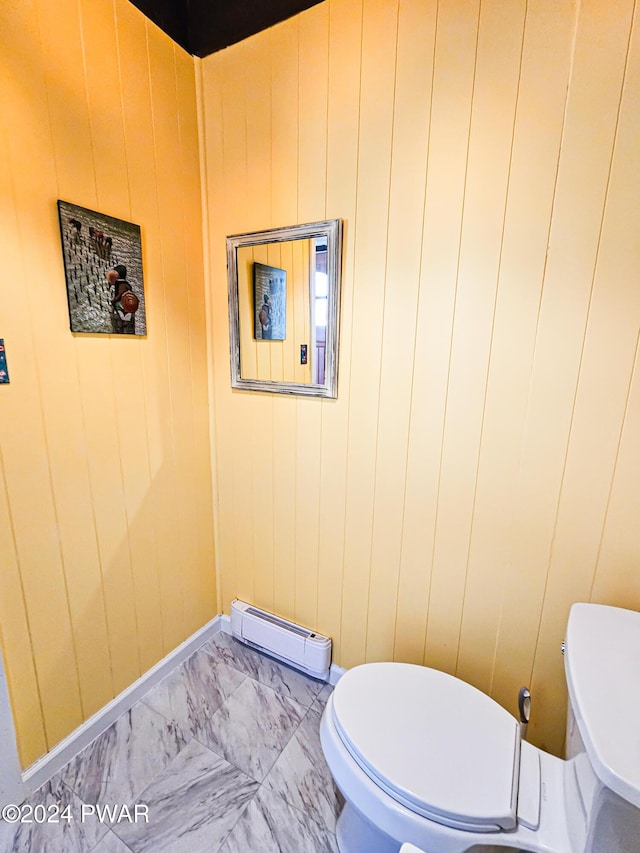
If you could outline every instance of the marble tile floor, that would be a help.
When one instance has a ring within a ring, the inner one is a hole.
[[[37,822],[0,827],[0,853],[202,853],[337,853],[335,823],[343,803],[323,759],[319,736],[320,717],[331,688],[246,647],[224,633],[219,633],[164,679],[27,801],[37,816],[59,817],[59,823]]]

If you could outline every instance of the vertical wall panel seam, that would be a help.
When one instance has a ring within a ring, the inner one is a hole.
[[[414,396],[416,392],[415,381],[418,330],[418,324],[422,294],[422,290],[424,251],[427,205],[427,194],[431,141],[431,132],[433,109],[433,100],[435,77],[435,63],[438,26],[439,0],[435,0],[435,14],[433,46],[431,64],[431,82],[428,105],[429,115],[427,134],[427,148],[425,156],[423,202],[422,209],[422,222],[419,251],[420,257],[418,268],[418,288],[413,336],[413,356],[411,368],[408,420],[408,430],[404,469],[403,507],[400,540],[399,568],[396,589],[396,600],[394,620],[394,638],[392,656],[395,661],[398,629],[398,608],[404,551],[404,540],[409,466]],[[429,589],[431,584],[431,570],[429,576]]]
[[[266,403],[269,411],[271,426],[271,497],[272,501],[271,524],[271,548],[270,559],[271,587],[270,598],[271,610],[275,610],[276,592],[276,484],[276,455],[275,434],[276,422],[275,415],[276,401],[273,394],[269,394]],[[268,59],[268,66],[269,120],[270,124],[268,137],[269,149],[269,167],[270,171],[269,180],[269,222],[264,224],[270,227],[274,227],[278,224],[274,222],[274,194],[273,190],[274,158],[273,150],[274,146],[274,114],[273,49],[273,29],[268,32],[268,48],[266,52]],[[273,367],[270,362],[270,376],[273,377]]]
[[[343,617],[346,535],[346,528],[345,524],[347,500],[347,485],[345,476],[342,505],[342,517],[343,521],[340,578],[339,613],[337,622],[339,637],[334,639],[334,650],[336,643],[340,646],[342,633]],[[341,302],[338,306],[340,327],[342,327],[343,309],[346,299],[346,282],[345,278],[347,249],[346,238],[354,233],[355,222],[343,221],[343,236],[342,255],[340,262],[342,275]],[[331,46],[331,13],[334,6],[334,0],[329,0],[329,44],[327,110],[328,114],[327,123],[327,201],[329,189],[329,168],[330,162],[328,141],[329,137],[329,119],[331,115],[331,86],[332,74],[331,57],[333,53]],[[344,433],[348,440],[349,421],[349,403],[347,397],[346,414],[343,425]],[[360,69],[362,60],[362,0],[360,0]],[[348,456],[347,441],[345,442],[344,469],[346,473]],[[356,147],[355,170],[354,181],[357,186],[357,144]],[[351,309],[353,304],[353,278],[349,288],[351,299]],[[340,383],[339,393],[344,394],[345,382]],[[353,334],[353,310],[351,310],[351,328],[349,333]],[[345,352],[343,343],[342,350],[344,360]],[[348,337],[350,348],[352,338]],[[349,385],[350,383],[350,367],[349,369]],[[348,359],[349,366],[352,359]]]
[[[371,594],[371,562],[373,542],[373,524],[375,500],[375,463],[374,465],[374,477],[371,516],[370,515],[371,529],[369,547],[368,574],[366,594],[367,604],[363,627],[364,653],[365,661],[367,652],[367,638],[369,614],[369,605]],[[363,0],[361,42],[359,107],[358,114],[358,165],[361,157],[360,147],[362,118],[363,65],[364,49],[364,36],[366,7],[366,0]],[[376,417],[376,429],[375,447],[377,452],[377,441],[380,393],[380,369],[378,375],[378,417]],[[356,206],[360,193],[360,171],[358,167],[356,186]],[[355,297],[356,266],[357,256],[357,240],[354,249],[354,299]],[[380,358],[382,364],[382,349],[380,350]],[[388,206],[387,208],[387,229],[388,227]],[[391,150],[388,157],[391,163]],[[389,179],[390,177],[390,165],[389,167]]]
[[[472,501],[471,521],[468,539],[460,621],[459,626],[455,668],[454,672],[458,671],[466,602],[470,560],[472,544],[475,526],[475,516],[483,443],[485,432],[485,418],[491,371],[491,365],[494,343],[496,312],[499,294],[506,225],[507,219],[516,129],[524,55],[525,36],[528,11],[528,0],[525,0],[525,9],[523,21],[519,63],[511,133],[511,139],[503,208],[501,233],[493,303],[491,331],[485,377],[481,422]]]
[[[128,154],[127,135],[125,117],[124,84],[122,73],[121,55],[116,0],[113,0],[114,10],[118,78],[120,82],[120,98],[123,132],[124,154],[127,179],[127,191],[129,202],[130,217],[133,218],[133,209],[132,205],[130,173],[131,166]],[[145,428],[146,442],[145,453],[149,475],[149,488],[153,490],[152,479],[152,466],[150,453],[148,401],[147,378],[145,372],[145,366],[142,347],[146,345],[146,337],[137,348],[142,379],[142,401],[145,420]],[[163,611],[161,604],[161,594],[155,530],[155,515],[152,514],[151,524],[153,529],[155,578],[158,591],[160,631],[160,637],[162,648],[166,651]]]
[[[531,400],[531,386],[533,379],[533,372],[537,347],[540,321],[549,256],[551,236],[555,215],[561,158],[564,150],[564,145],[567,122],[567,117],[576,46],[581,0],[577,1],[576,6],[567,80],[565,91],[564,107],[557,153],[556,166],[552,195],[552,199],[547,232],[547,248],[541,278],[541,282],[536,319],[533,350],[530,361],[529,386],[525,424],[528,420],[529,408]],[[522,450],[521,452],[518,469],[522,467]]]
[[[227,172],[229,167],[225,155],[225,125],[226,119],[224,86],[222,80],[223,72],[226,79],[228,73],[226,60],[228,56],[224,51],[214,57],[212,61],[218,61],[220,68],[219,78],[221,92],[220,97],[220,122],[221,160],[220,167],[222,174],[222,188],[223,196],[222,203],[226,205],[226,197],[228,185],[228,176]],[[226,567],[227,587],[231,587],[235,597],[237,584],[237,538],[234,530],[231,539],[232,567]],[[234,463],[233,454],[230,454],[229,462],[227,466],[230,471],[231,490],[228,499],[232,505],[236,491],[237,476]],[[228,406],[220,405],[221,419],[228,421],[232,418],[231,413],[234,403],[232,394],[230,394]],[[221,565],[220,572],[221,587],[224,595],[224,587],[222,577],[223,570]],[[214,404],[217,412],[218,397],[216,393]],[[218,384],[214,382],[214,391],[217,392]],[[216,460],[218,457],[218,450],[216,446]],[[212,335],[214,331],[212,318]]]
[[[172,419],[173,460],[174,464],[173,480],[176,487],[182,475],[178,465],[176,451],[178,443],[174,426],[177,407],[174,403],[173,386],[175,375],[172,371],[170,352],[169,306],[166,297],[167,289],[165,286],[165,320],[168,370],[169,378]],[[185,586],[189,586],[189,576],[191,568],[186,565],[184,554],[180,554],[180,584],[183,613],[182,637],[186,636],[188,632],[187,626],[192,624],[187,612],[186,602],[189,596],[185,593]],[[176,128],[178,132],[178,151],[180,157],[182,152],[179,137],[179,99],[177,75],[175,58],[176,46],[174,41],[170,42],[172,61],[172,81],[176,107]],[[187,323],[188,356],[190,372],[191,400],[193,392],[193,371],[191,357],[191,325]],[[177,514],[179,541],[183,541],[188,537],[188,533],[180,519],[180,514]],[[186,298],[187,318],[190,313],[189,286],[187,282],[184,291]],[[145,17],[145,25],[148,32],[149,22]],[[166,281],[166,269],[162,278]],[[162,227],[160,223],[160,232],[162,235]],[[162,222],[161,214],[158,221]],[[185,200],[182,194],[180,199]]]
[[[634,381],[637,371],[640,348],[640,329],[636,341],[632,366],[629,378],[619,433],[609,485],[603,518],[589,591],[589,601],[591,601],[600,563],[602,549],[610,508],[612,495],[614,487],[622,443],[626,428],[626,422]],[[631,18],[631,26],[625,68],[618,114],[618,120],[626,87],[629,55],[634,32],[636,15],[638,8],[638,1],[634,0],[634,6]],[[614,142],[612,161],[615,156],[615,140]]]
[[[300,192],[301,174],[300,170],[301,156],[300,121],[301,117],[300,102],[301,72],[300,53],[300,16],[298,15],[295,19],[296,49],[297,76],[296,83],[296,119],[297,141],[296,149],[297,153],[296,170],[296,222],[299,222],[300,198]]]
[[[269,77],[268,84],[269,108],[268,112],[270,125],[268,134],[269,156],[269,167],[270,171],[269,178],[269,221],[260,227],[275,227],[276,223],[273,222],[273,127],[273,75],[272,32],[268,32],[268,39],[268,73]],[[269,347],[269,377],[274,378],[272,351]],[[272,450],[272,470],[275,469],[275,456],[274,435],[272,430],[271,440]],[[274,576],[275,537],[272,537],[272,556],[271,560],[272,570],[272,576]],[[274,407],[273,395],[268,395],[268,406],[272,414]],[[275,512],[272,516],[273,529],[275,534]]]
[[[83,0],[78,0],[78,9],[81,49],[82,55],[87,113],[91,151],[91,159],[94,177],[94,195],[96,199],[96,208],[100,208],[94,141],[94,136],[91,124],[91,106],[88,83],[88,72],[86,60],[86,51],[81,4]],[[133,585],[133,571],[129,524],[121,453],[118,450],[117,456],[120,475],[120,483],[122,494],[122,507],[126,523],[127,533],[127,551],[129,558],[129,566]],[[111,371],[111,388],[113,393],[114,413],[118,410],[115,378],[116,374],[113,363],[113,341],[109,335],[107,344],[109,355]],[[141,668],[139,648],[139,631],[137,607],[134,594],[133,602],[136,627],[136,647],[138,659],[138,673],[142,672]],[[118,447],[122,444],[116,415],[116,432]]]
[[[526,434],[530,411],[531,403],[534,368],[537,350],[543,299],[548,266],[551,235],[555,216],[561,159],[564,147],[569,101],[575,56],[581,0],[577,0],[575,7],[574,20],[562,119],[557,152],[556,166],[552,193],[551,208],[548,221],[547,234],[547,246],[542,271],[532,348],[529,365],[529,376],[527,400],[523,422],[524,426],[516,472],[516,480],[519,481],[523,464],[524,448],[524,438]],[[496,662],[505,604],[506,589],[503,585],[494,658],[489,685],[489,695],[493,695]],[[508,569],[513,559],[515,512],[512,507],[510,524],[511,532],[507,540],[511,542],[507,567]]]
[[[43,705],[38,678],[32,633],[23,576],[21,567],[18,543],[12,509],[3,452],[0,443],[0,470],[8,513],[8,518],[12,538],[18,578],[25,617],[26,628],[29,639],[31,657],[33,668],[36,692],[39,702],[41,722],[42,739],[46,742]],[[13,206],[16,231],[19,235],[19,222],[17,210],[15,187],[12,180],[10,183],[13,200]],[[9,157],[6,165],[11,175],[12,173],[9,147],[3,143],[3,147]],[[23,267],[23,260],[21,254],[21,264]],[[0,127],[0,135],[4,132]]]
[[[130,170],[131,166],[128,154],[127,136],[125,116],[124,83],[122,73],[121,55],[116,2],[113,0],[113,5],[115,28],[117,72],[120,85],[120,105],[122,124],[124,157],[127,180],[126,187],[128,202],[129,217],[133,220],[133,212],[131,192]],[[152,489],[150,446],[148,425],[149,421],[146,382],[143,353],[142,347],[146,345],[146,339],[136,348],[139,360],[143,386],[141,395],[145,420],[145,430],[146,440],[145,453],[149,475],[149,485]],[[138,651],[141,670],[140,641],[135,591],[134,572],[130,541],[128,513],[126,509],[126,502],[123,500],[123,507],[127,521],[128,537],[133,589],[134,589],[134,611],[136,615],[136,628],[138,636]],[[158,588],[158,600],[161,602],[158,564],[157,557],[157,547],[154,548],[154,555],[155,575]],[[165,649],[164,630],[162,608],[160,606],[159,611],[162,649]],[[155,518],[152,517],[155,544]]]
[[[123,146],[127,179],[126,183],[129,203],[128,207],[130,216],[133,220],[133,201],[131,195],[131,182],[130,177],[131,167],[130,158],[128,153],[127,132],[125,116],[124,82],[122,72],[122,65],[116,0],[113,0],[117,61],[117,69],[120,86],[120,102],[123,132]],[[146,336],[137,348],[142,380],[142,401],[145,420],[145,428],[146,442],[145,453],[149,475],[149,487],[153,494],[151,453],[150,452],[148,395],[147,380],[143,351],[143,347],[147,345]],[[155,575],[158,592],[160,629],[162,649],[166,651],[165,629],[163,613],[158,560],[156,538],[156,523],[155,514],[152,514],[151,524],[152,524],[155,551],[154,555]]]
[[[276,515],[275,508],[277,507],[276,490],[276,458],[275,437],[277,426],[275,406],[271,406],[271,412],[272,456],[272,473],[271,482],[272,498],[274,511],[272,514],[272,527],[273,531],[272,542],[272,556],[273,568],[271,580],[271,600],[274,605],[274,611],[276,610],[275,603],[278,599],[276,588],[276,579],[277,575],[276,566],[276,544],[277,534]]]
[[[81,679],[78,664],[78,658],[75,631],[72,615],[64,555],[60,527],[49,445],[49,440],[45,409],[42,394],[42,376],[38,357],[34,357],[34,366],[43,433],[52,510],[56,528],[56,538],[60,563],[60,571],[63,581],[69,625],[75,675],[81,719],[85,718],[82,696]],[[59,193],[59,178],[56,159],[51,118],[51,109],[49,97],[49,85],[46,72],[43,72],[43,84],[48,116],[49,141],[51,149],[51,158],[55,174],[56,186]],[[42,35],[42,27],[39,9],[36,5],[36,16],[40,50],[44,66],[45,53]],[[17,229],[21,246],[24,246],[21,226],[18,218]],[[27,289],[27,301],[30,318],[32,317],[31,300]],[[45,723],[45,736],[47,744],[51,749],[50,737]],[[86,69],[83,69],[85,80],[85,93],[86,91]],[[15,210],[17,208],[14,188]],[[36,354],[36,348],[32,346],[32,351]],[[26,254],[21,251],[23,259]],[[28,325],[33,329],[31,321]]]
[[[102,604],[102,611],[104,615],[107,634],[106,650],[109,661],[109,676],[111,681],[110,696],[114,695],[113,665],[109,640],[109,626],[108,613],[104,593],[104,577],[102,555],[100,551],[97,520],[95,511],[94,492],[89,463],[89,452],[86,441],[87,429],[83,396],[79,393],[79,403],[81,415],[81,423],[84,442],[83,447],[86,462],[88,491],[91,497],[91,513],[93,521],[93,529],[100,579],[100,588],[99,593]],[[78,351],[78,339],[74,336],[73,340],[74,350],[74,360],[79,389],[81,387],[80,374],[80,359]],[[87,106],[89,111],[88,91],[86,85],[86,64],[84,60],[85,52],[82,26],[80,26],[83,61],[83,67],[85,71],[85,91],[87,95]],[[80,0],[78,0],[79,15],[80,25],[82,24],[82,16],[80,10]],[[55,163],[55,152],[52,138],[52,147]],[[47,102],[50,113],[49,100],[47,96]],[[95,165],[94,167],[94,180],[95,178]]]
[[[114,352],[115,340],[110,334],[107,338],[107,346],[109,354],[111,381],[111,387],[115,417],[115,434],[117,439],[118,451],[115,455],[117,459],[117,465],[119,473],[119,482],[122,498],[122,508],[126,525],[126,552],[128,556],[129,570],[132,585],[133,597],[133,605],[136,635],[136,654],[138,663],[137,670],[138,674],[142,674],[140,647],[140,626],[139,622],[137,598],[135,594],[135,578],[131,545],[131,535],[129,513],[127,503],[125,481],[121,448],[122,443],[118,418],[118,403],[116,389],[116,377],[117,373],[114,363]],[[98,208],[100,205],[97,185],[96,160],[93,144],[93,133],[91,129],[91,115],[89,97],[87,86],[87,97],[90,135],[92,146],[92,162],[94,170],[96,188],[95,192]],[[84,38],[82,38],[83,63],[85,71],[85,80],[87,75],[86,68],[86,60]],[[78,0],[79,4],[83,0]]]
[[[142,674],[140,647],[141,638],[137,597],[135,593],[135,576],[131,543],[131,536],[129,512],[127,504],[123,463],[121,451],[119,450],[116,455],[122,499],[122,510],[126,524],[126,551],[128,559],[133,595],[133,605],[136,633],[136,651],[138,663],[138,673]],[[113,399],[114,410],[116,414],[115,430],[119,449],[121,444],[121,438],[117,415],[118,407],[115,378],[117,374],[114,364],[114,341],[108,340],[111,374],[111,387]]]
[[[298,575],[297,566],[298,542],[298,514],[299,498],[298,491],[299,473],[298,469],[299,417],[300,400],[295,400],[292,409],[294,413],[293,421],[294,427],[294,448],[295,446],[293,479],[294,487],[294,516],[292,521],[293,537],[292,547],[293,559],[293,580],[292,603],[294,618],[298,618],[297,597],[298,586],[297,579]],[[301,79],[300,16],[298,15],[295,20],[296,79],[296,179],[296,222],[298,222],[300,214],[301,140],[300,136],[301,112]],[[295,300],[293,310],[295,328]]]
[[[249,211],[249,178],[250,174],[249,147],[250,136],[248,114],[249,97],[248,92],[248,77],[250,70],[250,64],[246,56],[249,44],[245,41],[240,47],[245,56],[245,60],[243,64],[242,90],[243,96],[243,123],[245,140],[244,149],[245,160],[244,164],[245,182],[245,195],[243,201],[243,211],[246,215]],[[250,481],[250,506],[251,519],[249,526],[249,533],[251,540],[250,552],[253,560],[255,557],[255,546],[256,534],[254,523],[256,503],[255,498],[255,478]],[[256,585],[255,580],[256,568],[254,563],[249,569],[249,575],[251,590],[250,599],[255,603],[255,593]],[[245,450],[250,454],[253,448],[249,447]]]
[[[213,341],[212,312],[212,272],[209,209],[209,186],[207,148],[205,143],[206,123],[206,109],[203,60],[193,57],[194,69],[198,138],[198,153],[200,168],[200,200],[202,215],[203,270],[204,282],[205,322],[207,369],[207,400],[209,447],[209,462],[211,470],[213,546],[214,570],[217,612],[222,612],[223,605],[220,568],[219,495],[219,474],[216,453],[216,443],[217,427],[215,415],[215,395],[214,391],[215,359]]]
[[[323,219],[327,219],[329,180],[328,182],[329,170],[329,114],[330,67],[331,53],[331,15],[332,5],[330,1],[327,5],[326,27],[327,41],[326,39],[327,51],[326,98],[324,119],[325,119],[324,184],[324,194]]]
[[[563,464],[555,511],[553,527],[546,568],[544,588],[532,661],[530,677],[532,680],[540,645],[543,616],[547,599],[548,587],[561,505],[574,425],[574,421],[582,374],[582,365],[588,329],[590,324],[593,296],[600,257],[600,249],[609,196],[614,154],[618,137],[620,116],[628,67],[631,37],[633,30],[633,11],[630,20],[624,65],[610,151],[608,168],[594,258],[587,309],[583,330],[577,371],[574,386],[569,426],[565,443]],[[634,0],[634,12],[637,0]]]
[[[84,90],[87,114],[87,122],[89,129],[89,135],[94,188],[94,196],[99,207],[96,159],[93,134],[91,127],[91,104],[89,90],[88,72],[86,58],[86,47],[85,43],[82,10],[82,0],[76,0],[78,15],[78,25],[80,37],[80,45],[82,57],[82,65]]]
[[[181,119],[181,103],[178,73],[177,52],[181,49],[172,41],[173,75],[175,88],[177,109],[176,114],[176,123],[180,173],[183,179],[179,181],[182,213],[183,237],[182,241],[184,253],[183,266],[185,281],[185,286],[183,291],[186,296],[186,303],[188,350],[188,358],[190,378],[188,385],[189,391],[191,416],[189,433],[195,446],[195,431],[194,426],[196,421],[195,394],[194,390],[195,378],[193,348],[194,348],[192,322],[193,300],[191,290],[191,280],[189,260],[189,248],[187,238],[188,229],[184,166],[185,158],[183,131]],[[202,531],[200,517],[198,512],[196,524],[198,539],[196,552],[200,561],[204,559]],[[202,589],[202,563],[198,567],[187,567],[186,573],[192,575],[193,571],[197,568],[197,588]],[[191,57],[192,66],[194,61]]]
[[[300,479],[299,462],[299,446],[300,438],[299,434],[300,408],[304,401],[294,397],[295,402],[292,408],[295,412],[294,421],[295,425],[294,488],[295,492],[293,529],[294,533],[293,550],[294,559],[293,574],[293,603],[294,617],[299,621],[304,621],[300,616],[298,606],[298,550],[300,538],[298,531],[299,484]],[[296,106],[297,151],[296,214],[296,222],[300,221],[301,198],[300,194],[301,180],[302,147],[301,132],[301,106],[302,102],[301,83],[301,16],[297,15],[295,21],[297,73]],[[296,300],[294,299],[292,304],[293,324],[294,330],[299,326],[296,317]],[[291,263],[295,266],[295,251]],[[295,350],[294,352],[294,371],[296,367]]]
[[[323,220],[327,218],[329,178],[329,102],[330,80],[331,40],[331,12],[332,6],[329,1],[327,8],[326,25],[327,40],[326,87],[325,118],[324,116],[325,128],[324,191]],[[316,563],[318,567],[316,578],[315,611],[315,625],[318,626],[319,616],[320,587],[321,547],[322,525],[321,525],[323,501],[322,478],[320,473],[317,515],[317,544]],[[327,401],[320,398],[319,419],[319,469],[322,473],[323,449],[324,445],[323,436]],[[310,328],[315,341],[314,318],[314,307],[310,306]],[[315,292],[315,273],[314,275],[314,294]]]
[[[475,94],[478,55],[481,8],[481,0],[478,4],[473,75],[471,90],[471,99],[467,132],[467,147],[465,161],[463,189],[458,240],[458,252],[457,256],[452,316],[448,355],[446,388],[443,415],[443,420],[436,490],[436,507],[433,527],[434,531],[431,559],[432,571],[434,566],[438,539],[439,499],[442,482],[442,474],[447,427],[447,417],[451,375],[451,368],[456,321],[461,250],[464,225],[467,184]],[[427,656],[428,624],[431,607],[431,599],[432,585],[430,582],[427,603],[427,627],[425,633],[425,642],[423,652],[423,659],[426,664]]]
[[[112,0],[116,49],[116,62],[118,79],[120,84],[120,108],[122,123],[124,156],[127,179],[126,184],[126,189],[128,200],[128,208],[130,217],[133,216],[132,210],[131,183],[129,178],[131,166],[129,159],[127,147],[127,139],[125,115],[124,83],[122,73],[122,66],[119,29],[118,25],[117,0]]]
[[[615,483],[623,439],[627,428],[626,423],[634,381],[638,371],[638,362],[640,351],[640,330],[636,338],[633,365],[628,385],[621,425],[619,433],[609,485],[606,503],[592,575],[589,587],[589,602],[593,597],[593,591],[600,565],[601,553],[609,515],[612,495]]]
[[[111,631],[105,597],[104,570],[102,554],[100,548],[94,496],[94,488],[90,471],[87,470],[88,489],[91,500],[91,515],[93,523],[93,537],[95,544],[100,580],[99,594],[105,621],[105,626],[107,634],[106,651],[109,662],[109,675],[111,683],[110,696],[114,697],[114,679],[112,653],[109,639]],[[86,443],[87,425],[85,407],[81,393],[79,399],[82,429],[84,440],[84,451],[87,458],[87,468],[88,466],[88,449]],[[80,378],[79,357],[77,351],[77,341],[75,351],[76,376],[80,388]]]
[[[39,680],[33,641],[31,624],[22,574],[14,520],[12,512],[3,453],[0,444],[0,470],[8,509],[9,523],[12,535],[17,572],[20,588],[27,633],[29,640],[32,664],[35,684],[35,689],[38,700],[42,741],[48,745],[45,722],[44,707]],[[12,714],[15,729],[15,714],[12,703]],[[7,681],[11,689],[11,681],[7,677]],[[2,632],[0,627],[0,639],[2,639]],[[5,671],[8,675],[7,667],[5,662]],[[6,650],[6,643],[2,642],[5,650]]]
[[[168,374],[167,381],[169,401],[169,409],[173,416],[174,409],[170,365],[169,341],[170,337],[167,325],[167,315],[165,253],[161,242],[158,260],[161,272],[160,279],[160,284],[162,291],[162,309],[167,356]],[[145,16],[144,23],[147,63],[148,86],[149,87],[154,170],[157,188],[158,170],[158,163],[157,142],[154,100],[154,91],[151,56],[149,44],[149,21]],[[180,599],[181,635],[185,636],[186,624],[184,597],[182,563],[179,567],[180,575]],[[171,446],[171,458],[174,478],[176,468],[174,419],[172,416],[170,422]],[[162,218],[158,195],[156,191],[156,207],[158,226],[160,237]],[[176,525],[180,539],[180,520],[176,515]]]
[[[364,28],[364,0],[360,0],[360,48],[358,102],[358,119],[356,125],[356,148],[354,214],[351,230],[353,245],[353,265],[351,285],[351,310],[350,345],[353,349],[353,338],[355,323],[353,306],[355,298],[357,231],[358,209],[358,194],[357,189],[359,181],[360,163],[360,135],[362,104],[362,83]],[[342,581],[340,601],[340,614],[341,636],[344,623],[344,608],[345,565],[347,544],[346,525],[343,543],[342,572]],[[347,449],[345,462],[348,463],[350,438],[351,410],[351,393],[347,402],[347,416],[346,423]],[[346,520],[347,513],[349,486],[349,470],[347,465],[345,480],[344,515]],[[352,387],[353,358],[349,358],[349,388]]]
[[[376,497],[378,486],[378,465],[382,380],[384,357],[385,308],[387,301],[389,250],[389,239],[394,158],[398,64],[399,30],[400,0],[396,0],[395,21],[394,75],[391,111],[391,133],[390,137],[386,215],[385,244],[385,257],[383,270],[382,317],[380,331],[380,360],[378,368],[377,397],[377,413],[375,427],[375,437],[373,487],[371,522],[371,535],[369,551],[369,582],[367,596],[367,605],[364,628],[365,648],[365,659],[367,659],[368,649],[369,621],[371,610],[372,578],[372,569],[375,533],[376,511]]]

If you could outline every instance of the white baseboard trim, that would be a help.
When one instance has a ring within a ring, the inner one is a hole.
[[[337,684],[339,680],[346,671],[346,669],[337,665],[332,663],[330,669],[329,678],[329,682],[333,687]]]
[[[223,626],[225,618],[229,623],[229,617],[218,615],[166,656],[138,679],[61,741],[49,752],[21,773],[26,797],[45,783],[127,711],[153,687],[157,684],[173,669],[181,664],[206,642],[222,630],[230,632],[230,627]]]
[[[126,712],[173,669],[181,664],[205,643],[221,631],[231,635],[230,617],[224,614],[217,616],[177,647],[138,679],[61,741],[49,752],[39,759],[22,773],[22,781],[24,788],[24,796],[28,796],[55,775],[73,758],[113,724],[120,716]],[[331,663],[328,682],[335,686],[346,669]]]
[[[11,708],[2,655],[2,651],[0,649],[0,806],[22,802],[24,795],[24,789]],[[1,840],[3,822],[0,820],[0,842]],[[5,849],[1,843],[0,849]]]

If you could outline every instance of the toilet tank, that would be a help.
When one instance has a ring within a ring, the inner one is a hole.
[[[638,853],[640,849],[640,726],[637,721],[640,704],[640,613],[610,606],[590,604],[574,604],[571,610],[565,640],[565,668],[569,697],[567,736],[567,810],[574,839],[581,838],[575,849],[589,853]]]

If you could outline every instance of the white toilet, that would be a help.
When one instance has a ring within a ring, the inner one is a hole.
[[[492,849],[544,853],[640,853],[640,613],[602,605],[577,604],[572,607],[566,634],[565,670],[569,693],[567,760],[561,760],[521,740],[518,721],[492,699],[461,680],[430,668],[400,663],[373,663],[352,668],[340,679],[326,707],[321,724],[321,739],[326,761],[346,803],[336,826],[340,853],[398,853],[404,842],[428,853],[486,853]]]

